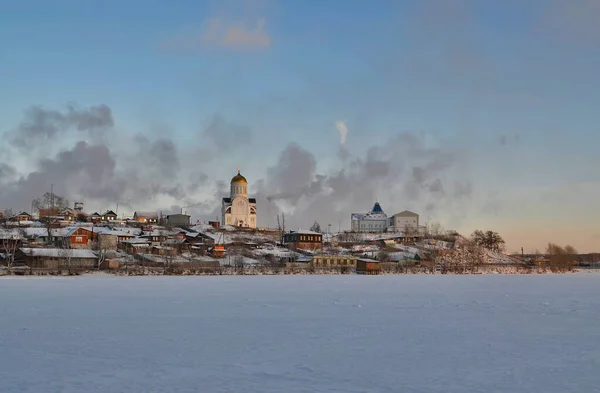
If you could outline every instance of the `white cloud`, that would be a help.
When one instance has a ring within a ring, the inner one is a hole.
[[[340,145],[344,146],[346,142],[348,132],[348,128],[344,121],[336,121],[336,128],[337,130],[340,134]]]

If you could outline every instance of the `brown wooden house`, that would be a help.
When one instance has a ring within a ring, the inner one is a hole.
[[[98,258],[91,250],[73,249],[41,248],[21,248],[15,254],[15,262],[21,265],[27,266],[31,268],[50,269],[90,269],[96,266]]]
[[[99,233],[89,229],[80,227],[72,228],[64,235],[64,241],[72,248],[92,248],[92,246],[98,239]]]
[[[317,251],[323,248],[322,234],[316,232],[305,230],[300,230],[296,231],[292,231],[283,234],[283,244],[294,248]]]
[[[381,269],[379,261],[369,259],[359,258],[356,263],[356,274],[376,275],[380,273]]]

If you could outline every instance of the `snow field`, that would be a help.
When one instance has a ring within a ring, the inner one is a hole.
[[[0,392],[23,392],[246,392],[598,392],[600,384],[600,275],[522,275],[438,276],[416,275],[374,276],[130,277],[0,278]]]

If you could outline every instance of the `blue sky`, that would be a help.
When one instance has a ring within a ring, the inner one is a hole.
[[[581,250],[593,250],[600,239],[600,228],[589,220],[600,213],[596,199],[600,197],[598,104],[600,100],[600,36],[598,3],[592,0],[485,1],[225,1],[46,1],[3,1],[0,16],[0,132],[11,132],[20,125],[26,109],[36,104],[57,111],[72,103],[82,107],[109,105],[114,119],[114,133],[107,143],[123,148],[122,136],[141,133],[153,139],[167,134],[186,158],[180,164],[180,174],[195,165],[191,145],[205,152],[213,145],[202,133],[218,114],[230,124],[250,129],[251,142],[202,160],[202,171],[211,180],[198,191],[206,203],[240,163],[251,181],[264,180],[264,188],[255,192],[282,191],[272,169],[288,144],[294,142],[313,155],[318,163],[315,174],[334,175],[344,168],[350,174],[352,160],[365,160],[369,146],[393,146],[388,142],[401,132],[422,135],[427,149],[462,151],[459,160],[435,175],[447,185],[457,181],[469,182],[473,192],[466,199],[446,201],[426,214],[448,226],[467,232],[479,227],[498,230],[513,248],[543,248],[548,241],[569,242]],[[400,185],[411,172],[406,171],[369,185],[389,214],[409,208],[422,213],[433,197],[406,197]],[[369,209],[372,204],[371,194],[348,203],[327,220],[349,220],[349,212]],[[20,153],[12,162],[20,176],[26,176],[40,156]],[[339,159],[340,137],[334,122],[343,121],[349,129],[344,149],[352,156],[350,162]],[[70,149],[79,136],[71,134],[45,153],[51,157],[62,149]],[[297,226],[308,226],[316,217],[298,211],[289,213]],[[390,160],[403,160],[407,153],[399,150]],[[302,199],[294,203],[311,207],[312,202]],[[159,200],[170,206],[178,202]]]

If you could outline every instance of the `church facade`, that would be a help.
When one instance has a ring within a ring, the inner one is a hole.
[[[256,228],[257,224],[257,219],[256,198],[248,198],[248,183],[245,177],[241,175],[239,168],[237,175],[232,178],[230,185],[230,197],[222,199],[222,225],[227,225],[246,228]]]

